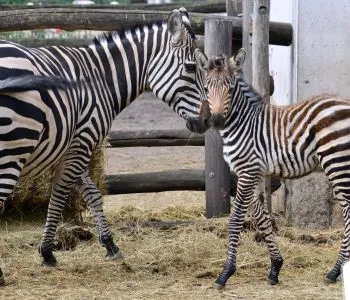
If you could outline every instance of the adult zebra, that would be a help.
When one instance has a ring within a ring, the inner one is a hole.
[[[18,92],[0,94],[0,149],[0,209],[12,191],[20,176],[35,176],[52,168],[56,168],[49,205],[47,220],[40,248],[40,253],[46,265],[56,265],[56,260],[52,252],[54,235],[70,188],[75,185],[93,214],[99,230],[100,241],[107,249],[107,255],[112,258],[121,257],[120,251],[113,241],[112,235],[103,212],[101,194],[87,173],[87,168],[92,152],[105,138],[115,117],[148,86],[152,89],[156,96],[164,101],[185,119],[196,111],[205,97],[202,72],[196,65],[206,57],[196,46],[195,39],[186,9],[182,8],[171,12],[167,22],[159,22],[109,34],[96,38],[89,46],[78,48],[60,47],[28,48],[5,41],[0,42],[0,80],[14,77],[17,81],[29,75],[55,76],[76,82],[65,90],[60,90],[54,87],[49,90]]]
[[[345,223],[344,237],[338,259],[335,265],[327,275],[327,279],[334,282],[340,274],[342,264],[349,259],[350,253],[350,99],[330,96],[317,96],[292,106],[281,107],[264,103],[261,98],[241,76],[241,66],[245,58],[245,52],[242,48],[236,56],[227,61],[223,56],[208,61],[205,85],[208,94],[207,108],[199,119],[190,119],[188,125],[189,129],[196,130],[197,123],[210,125],[219,130],[223,139],[223,150],[225,160],[238,177],[237,194],[229,220],[229,238],[228,255],[223,271],[216,280],[216,287],[223,288],[228,278],[235,272],[238,241],[248,207],[252,202],[258,228],[264,233],[271,260],[271,269],[268,277],[271,284],[278,284],[278,277],[283,261],[273,235],[270,217],[264,204],[262,184],[264,177],[272,175],[284,178],[299,177],[312,171],[319,163],[327,175],[332,186],[334,195],[340,202]]]

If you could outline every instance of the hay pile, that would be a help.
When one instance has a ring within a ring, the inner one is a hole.
[[[41,217],[45,218],[46,214],[52,186],[52,180],[54,175],[55,169],[53,169],[43,174],[35,177],[21,177],[16,186],[11,200],[7,201],[4,216],[19,219],[23,219],[27,220],[33,218]],[[108,141],[106,139],[101,145],[94,150],[89,166],[90,176],[102,193],[103,195],[106,189],[104,177],[105,149],[108,145]],[[75,189],[73,188],[70,193],[68,201],[64,213],[64,218],[68,219],[81,220],[81,212],[86,209],[85,203]]]
[[[42,231],[42,224],[15,222],[9,224],[0,224],[0,231],[6,233],[0,236],[0,249],[3,270],[8,284],[1,292],[4,299],[101,299],[192,299],[282,299],[294,300],[335,299],[342,299],[342,284],[327,285],[323,282],[325,274],[336,261],[341,241],[341,231],[321,230],[299,230],[284,226],[285,221],[276,217],[277,229],[276,238],[285,261],[280,277],[281,283],[271,288],[267,281],[270,262],[267,248],[264,242],[257,243],[254,238],[255,232],[253,224],[249,222],[239,242],[237,272],[229,281],[225,289],[219,292],[211,288],[225,261],[227,249],[227,217],[207,220],[203,217],[205,213],[204,206],[173,206],[163,209],[141,210],[131,206],[116,209],[107,214],[115,240],[125,256],[125,262],[104,260],[105,250],[99,243],[97,235],[87,242],[79,238],[77,245],[75,236],[86,231],[80,229],[76,232],[76,227],[71,228],[66,224],[62,235],[64,248],[71,251],[59,251],[55,253],[59,263],[57,268],[42,267],[40,258],[37,253],[37,249]],[[87,229],[95,233],[94,224],[86,222]],[[66,247],[73,241],[75,247]],[[163,221],[163,226],[153,226]]]

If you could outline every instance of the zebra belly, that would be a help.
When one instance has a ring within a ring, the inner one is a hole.
[[[58,165],[61,159],[64,154],[68,149],[68,143],[54,150],[55,144],[55,139],[48,140],[42,141],[30,156],[23,169],[20,176],[36,176],[41,175]]]

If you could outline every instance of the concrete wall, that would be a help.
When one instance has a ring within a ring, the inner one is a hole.
[[[293,101],[300,100],[316,94],[327,93],[350,96],[350,53],[349,49],[350,41],[349,27],[350,5],[350,1],[346,0],[328,1],[330,0],[296,0],[296,22],[294,25],[296,29],[296,34],[294,43],[295,49],[295,73],[296,88]]]
[[[350,2],[346,0],[329,1],[325,0],[294,0],[294,15],[293,19],[294,33],[292,64],[293,64],[292,102],[296,103],[314,95],[326,93],[346,96],[350,96],[350,36],[348,32],[348,27],[350,11]],[[342,217],[339,203],[333,200],[332,193],[327,177],[321,172],[314,172],[302,178],[286,181],[286,192],[285,204],[286,216],[290,224],[297,227],[319,228],[338,227],[342,225]]]

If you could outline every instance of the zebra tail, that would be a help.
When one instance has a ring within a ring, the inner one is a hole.
[[[50,89],[65,89],[75,86],[76,82],[60,77],[38,76],[34,75],[26,75],[22,76],[14,77],[7,78],[3,80],[0,80],[0,93],[11,92],[19,92],[33,90],[42,91]]]

